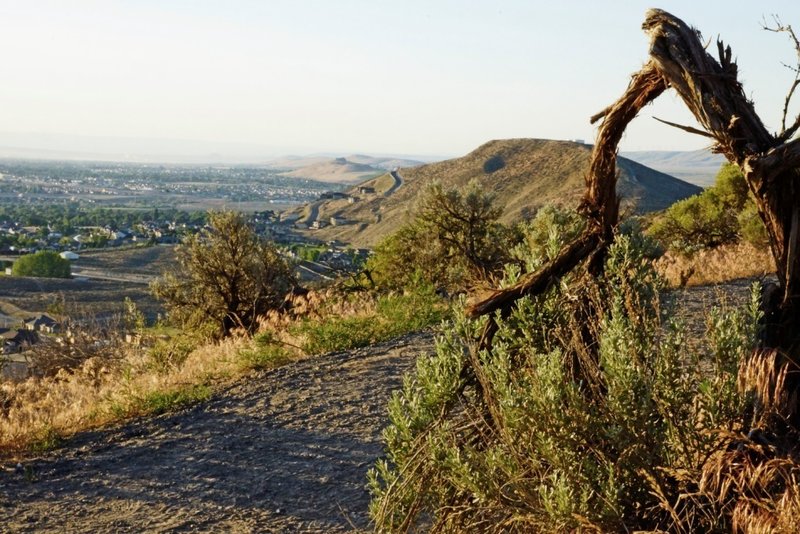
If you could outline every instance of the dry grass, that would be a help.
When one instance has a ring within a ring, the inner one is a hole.
[[[288,338],[287,351],[267,346],[256,337],[235,336],[217,343],[207,343],[191,350],[183,361],[175,362],[158,358],[155,354],[160,342],[164,353],[163,340],[154,342],[152,348],[116,343],[107,346],[105,351],[87,359],[70,371],[62,370],[53,376],[32,378],[20,383],[7,382],[0,384],[0,455],[19,455],[57,445],[62,439],[84,430],[101,426],[130,417],[165,411],[171,402],[176,406],[207,396],[209,390],[204,386],[214,386],[243,375],[253,369],[277,365],[302,354],[299,350],[288,350],[298,342],[283,334],[268,337]],[[288,313],[272,315],[262,323],[261,332],[288,332],[289,326],[303,317],[317,313],[330,294],[311,293],[294,299],[294,305]],[[173,339],[165,343],[178,343]]]
[[[52,377],[32,378],[20,383],[3,383],[0,387],[0,452],[7,455],[22,454],[27,451],[41,449],[43,439],[54,443],[53,436],[64,438],[80,431],[104,425],[124,418],[158,411],[152,401],[159,394],[184,391],[198,393],[194,386],[212,384],[237,376],[248,370],[243,361],[242,354],[245,349],[252,348],[253,341],[245,338],[234,338],[220,343],[203,346],[191,352],[183,364],[163,372],[154,368],[146,350],[130,346],[118,347],[113,361],[102,357],[89,358],[79,367],[69,372],[62,371]]]
[[[699,251],[689,256],[670,251],[656,261],[656,268],[672,287],[678,287],[713,284],[735,279],[757,277],[775,273],[774,261],[769,250],[757,248],[751,244],[743,242],[711,249]]]
[[[107,317],[123,312],[122,302],[129,297],[147,315],[154,318],[158,313],[163,311],[162,307],[151,295],[146,285],[134,283],[92,279],[92,280],[14,277],[0,276],[0,312],[18,319],[28,318],[35,313],[45,312],[54,306],[64,304],[67,309],[63,312],[76,313],[87,313],[99,317]]]
[[[130,273],[151,275],[160,273],[174,264],[175,260],[175,246],[169,245],[160,245],[156,246],[139,246],[101,249],[80,251],[80,258],[74,262],[75,266],[102,270],[109,273],[120,273],[125,274]]]
[[[51,376],[30,378],[22,383],[0,382],[0,456],[22,455],[53,447],[77,432],[106,425],[131,417],[159,413],[207,398],[213,388],[256,370],[274,367],[304,356],[303,348],[307,343],[301,326],[310,321],[323,325],[333,318],[368,318],[378,312],[375,297],[362,293],[342,294],[333,288],[290,297],[283,312],[272,312],[262,319],[258,333],[253,337],[235,335],[220,342],[199,344],[179,334],[168,340],[145,336],[145,347],[116,342],[103,345],[103,350],[93,352],[68,370],[62,369]]]
[[[676,501],[672,502],[662,493],[655,491],[661,507],[669,512],[673,522],[669,531],[685,533],[700,531],[724,531],[736,533],[797,533],[797,522],[800,515],[800,463],[796,435],[777,436],[765,429],[774,428],[774,423],[792,414],[797,408],[797,398],[786,394],[785,382],[790,366],[776,351],[757,351],[739,365],[737,387],[741,395],[753,394],[756,400],[754,417],[749,435],[721,430],[717,431],[718,445],[696,471],[683,470],[667,472],[684,490]]]

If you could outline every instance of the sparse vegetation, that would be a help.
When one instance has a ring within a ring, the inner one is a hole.
[[[314,354],[361,347],[387,340],[437,324],[443,319],[445,304],[435,295],[432,286],[419,283],[414,287],[409,287],[403,295],[394,293],[378,297],[376,301],[357,315],[337,316],[326,315],[321,318],[307,319],[296,326],[292,333],[302,340],[302,346],[305,353]]]
[[[211,389],[207,386],[203,384],[180,387],[175,389],[163,391],[154,391],[139,399],[132,405],[130,406],[129,411],[138,415],[156,415],[192,404],[207,400],[211,394]]]

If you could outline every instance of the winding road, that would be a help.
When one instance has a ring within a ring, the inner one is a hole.
[[[390,175],[394,180],[394,184],[382,194],[386,197],[391,196],[398,189],[403,185],[403,180],[401,176],[398,171],[391,171]]]

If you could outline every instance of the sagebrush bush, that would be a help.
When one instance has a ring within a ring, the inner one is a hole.
[[[757,213],[754,201],[749,194],[745,178],[738,166],[729,163],[722,166],[716,177],[715,185],[694,196],[677,202],[655,219],[649,231],[654,236],[667,248],[685,253],[691,253],[704,248],[712,248],[744,240],[759,246],[767,246],[766,230]]]
[[[500,272],[504,263],[509,260],[508,251],[518,239],[514,229],[498,222],[502,210],[496,206],[494,196],[483,190],[477,181],[472,181],[464,188],[446,190],[436,181],[419,194],[414,219],[378,244],[366,267],[378,287],[389,289],[401,289],[420,278],[440,289],[455,293],[486,282]]]
[[[647,247],[639,236],[619,236],[610,248],[603,277],[595,281],[570,276],[541,296],[521,299],[509,318],[495,317],[498,327],[490,351],[477,343],[487,318],[471,320],[459,315],[438,342],[435,356],[419,359],[417,368],[389,403],[390,423],[384,434],[388,455],[370,472],[371,514],[379,531],[406,531],[418,528],[449,532],[614,531],[673,528],[676,516],[668,510],[688,506],[678,495],[691,490],[708,456],[728,444],[723,437],[742,429],[751,397],[737,392],[737,366],[752,348],[759,317],[756,297],[745,311],[714,312],[708,325],[709,353],[688,353],[683,330],[658,300],[662,284],[646,255]],[[727,529],[731,519],[723,515],[694,525],[701,530]],[[537,246],[529,254],[543,256],[547,247]],[[540,264],[541,258],[529,258],[530,265]],[[598,339],[598,345],[586,344],[585,339]]]

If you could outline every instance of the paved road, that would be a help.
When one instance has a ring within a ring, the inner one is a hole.
[[[394,193],[398,189],[403,185],[403,180],[401,176],[398,171],[391,171],[390,174],[393,179],[394,179],[394,183],[388,190],[384,192],[384,196],[388,197]]]
[[[303,223],[310,227],[313,222],[315,222],[318,217],[319,213],[319,207],[323,201],[316,201],[311,203],[309,207],[310,211],[308,217],[307,216]]]
[[[147,285],[157,277],[152,275],[148,275],[118,272],[110,272],[99,269],[78,267],[74,267],[72,271],[73,278],[88,278],[113,281],[140,284]]]

